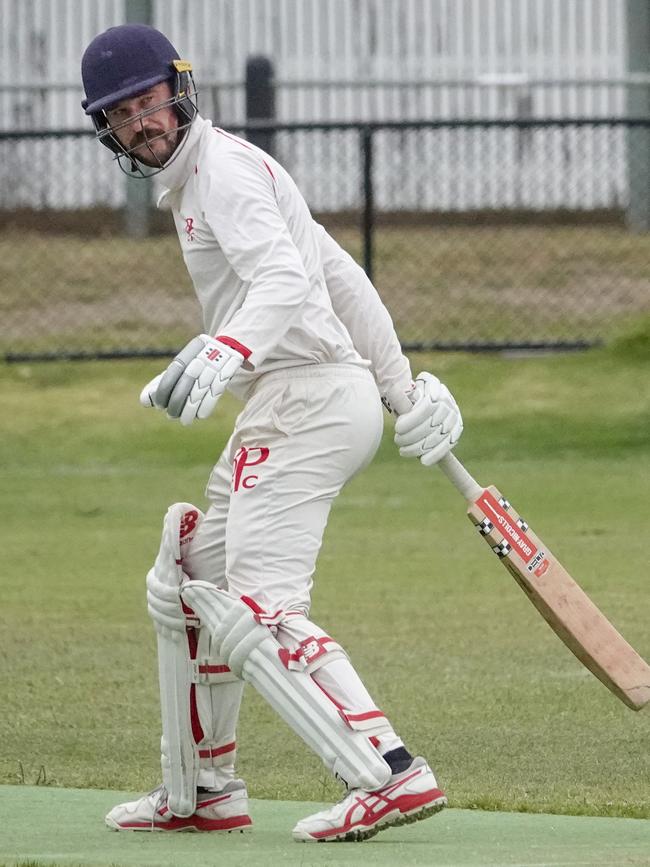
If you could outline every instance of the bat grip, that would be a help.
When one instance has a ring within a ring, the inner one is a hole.
[[[461,462],[450,452],[443,458],[437,464],[444,474],[463,496],[468,502],[474,502],[481,493],[483,489],[465,468]]]

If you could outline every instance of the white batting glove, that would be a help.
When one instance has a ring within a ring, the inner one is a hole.
[[[395,441],[401,455],[405,457],[418,457],[424,466],[430,466],[436,463],[454,448],[462,433],[463,425],[461,414],[457,403],[447,388],[438,378],[427,372],[419,373],[415,381],[416,388],[410,397],[414,404],[410,409],[399,416],[395,424]]]
[[[148,612],[154,622],[154,626],[159,633],[172,640],[177,641],[182,634],[184,638],[187,624],[180,597],[180,588],[171,586],[160,581],[155,572],[155,568],[152,568],[147,575],[146,581],[147,591],[147,604]]]
[[[139,397],[140,404],[145,407],[155,407],[154,398],[157,388],[164,374],[164,371],[152,379],[142,390]]]
[[[140,403],[144,406],[151,406],[166,410],[169,418],[178,419],[185,425],[189,425],[196,419],[205,419],[211,414],[235,373],[239,370],[245,359],[243,355],[220,341],[202,333],[189,342],[174,359],[163,373],[159,374],[145,386],[140,395]]]

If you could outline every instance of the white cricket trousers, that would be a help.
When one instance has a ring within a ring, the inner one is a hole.
[[[266,611],[295,610],[308,615],[312,577],[332,502],[347,481],[370,462],[379,445],[383,427],[383,413],[376,384],[369,370],[351,365],[305,365],[262,375],[236,423],[232,436],[213,471],[206,492],[211,504],[183,565],[194,579],[208,580],[227,587],[233,594],[250,596]]]
[[[277,639],[292,652],[304,644],[331,647],[332,639],[309,618],[312,578],[332,502],[347,481],[370,462],[378,447],[383,429],[383,413],[377,387],[369,371],[358,366],[333,364],[300,366],[266,374],[259,379],[209,480],[206,492],[211,503],[188,551],[183,554],[183,569],[192,578],[214,582],[237,596],[247,596],[269,613],[291,612],[278,629]],[[244,684],[226,683],[210,688],[197,687],[196,698],[205,736],[200,746],[213,758],[203,761],[199,784],[219,788],[234,774],[235,731]],[[331,660],[312,674],[323,691],[337,706],[361,717],[375,714],[376,706],[349,660],[333,653]],[[387,722],[375,745],[383,753],[403,743]]]

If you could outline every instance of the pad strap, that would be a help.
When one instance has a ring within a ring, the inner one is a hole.
[[[287,669],[294,671],[303,670],[310,674],[325,665],[337,659],[349,659],[342,646],[328,636],[317,637],[310,636],[300,642],[296,651],[292,652],[285,648],[279,652],[280,658]]]
[[[202,761],[202,767],[206,764],[204,760],[210,760],[206,765],[217,766],[234,762],[234,754],[236,751],[236,741],[231,741],[229,743],[217,746],[211,746],[204,743],[201,744],[198,751],[199,757]]]
[[[191,664],[190,679],[192,683],[204,685],[212,685],[218,683],[232,682],[240,680],[222,660],[217,657],[211,658],[191,659]]]
[[[392,728],[384,714],[379,709],[363,713],[354,714],[341,709],[339,713],[344,722],[353,730],[365,733],[369,737],[374,736],[374,737],[391,732]]]
[[[312,635],[300,641],[294,652],[284,648],[279,651],[279,656],[286,669],[292,671],[305,671],[310,674],[325,665],[337,659],[348,659],[347,654],[340,644],[327,635],[319,637]],[[287,611],[279,610],[271,614],[262,609],[253,598],[246,596],[239,597],[254,613],[254,618],[257,623],[269,627],[274,636],[278,627],[286,626],[296,619],[305,620],[304,615],[300,612],[291,610]]]

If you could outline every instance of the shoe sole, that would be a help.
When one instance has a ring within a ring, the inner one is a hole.
[[[252,830],[252,822],[242,825],[231,827],[210,827],[209,822],[201,823],[168,825],[145,823],[130,825],[121,825],[113,820],[106,818],[105,823],[109,829],[114,831],[131,832],[156,832],[179,833],[233,833],[250,833]]]
[[[447,805],[447,797],[442,797],[428,805],[409,811],[401,812],[381,818],[374,826],[367,828],[361,828],[326,838],[322,837],[317,839],[312,837],[299,838],[293,837],[298,842],[316,842],[320,843],[335,842],[361,842],[376,836],[379,832],[389,828],[412,823],[431,817],[444,809]]]

